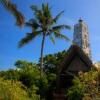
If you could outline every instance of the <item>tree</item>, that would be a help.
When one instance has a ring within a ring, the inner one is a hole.
[[[18,70],[14,69],[10,69],[5,71],[0,71],[0,77],[2,77],[6,80],[15,80],[13,81],[19,80],[19,74]]]
[[[21,60],[17,60],[19,61],[16,61],[15,65],[19,71],[19,76],[20,74],[19,80],[28,88],[32,87],[34,85],[32,84],[37,85],[38,81],[40,80],[39,73],[40,73],[39,69],[36,64],[29,62]]]
[[[41,49],[41,54],[40,59],[41,59],[40,63],[41,62],[40,66],[41,72],[42,74],[43,66],[43,54],[45,39],[48,35],[49,36],[51,41],[54,43],[55,43],[54,38],[55,36],[55,38],[64,39],[68,41],[69,40],[65,35],[61,34],[61,30],[65,28],[66,29],[71,29],[70,26],[66,25],[56,25],[58,20],[64,11],[60,12],[57,16],[53,18],[51,11],[51,9],[48,4],[42,4],[42,8],[40,10],[37,6],[33,5],[32,4],[31,8],[34,13],[34,18],[29,20],[30,21],[26,22],[26,26],[30,27],[32,28],[32,32],[31,33],[27,33],[25,37],[19,42],[19,47],[21,47],[25,45],[31,41],[38,36],[40,36],[41,34],[42,38]]]
[[[64,60],[64,58],[67,54],[67,51],[64,50],[64,51],[59,52],[54,54],[50,54],[46,55],[43,59],[44,59],[44,69],[43,67],[44,72],[48,75],[49,73],[56,74],[57,74],[57,66],[58,68],[61,63],[63,58]],[[40,61],[39,59],[39,63],[40,65]]]
[[[42,73],[42,78],[40,78],[40,71],[38,65],[34,63],[21,60],[19,60],[15,63],[15,67],[16,65],[18,72],[19,70],[19,81],[23,83],[28,89],[28,94],[29,92],[30,97],[34,97],[33,93],[34,95],[34,89],[36,93],[36,94],[41,95],[41,98],[45,98],[45,94],[48,87],[48,81],[46,75],[47,74]]]
[[[4,7],[5,8],[16,18],[16,24],[20,26],[22,26],[23,25],[25,21],[24,22],[24,18],[22,14],[17,8],[15,4],[14,4],[9,0],[0,0],[0,5],[1,3]]]

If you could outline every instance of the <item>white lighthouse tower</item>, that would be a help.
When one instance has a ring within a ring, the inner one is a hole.
[[[79,24],[74,25],[74,31],[73,42],[81,48],[86,54],[87,55],[91,58],[91,51],[89,41],[89,37],[88,26],[87,26],[85,22],[84,24],[84,22],[81,18],[78,23]]]

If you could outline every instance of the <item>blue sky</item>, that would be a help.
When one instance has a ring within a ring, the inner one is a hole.
[[[16,3],[19,9],[24,15],[26,19],[27,20],[33,17],[33,14],[30,8],[31,5],[34,4],[41,6],[41,3],[44,2],[48,2],[52,7],[52,11],[54,16],[59,12],[63,10],[65,10],[65,12],[64,14],[59,21],[60,24],[64,23],[72,26],[77,23],[78,19],[81,17],[87,23],[89,30],[90,42],[92,54],[92,57],[93,61],[100,61],[100,44],[99,46],[100,40],[100,0],[13,0],[14,3]],[[15,25],[15,20],[13,16],[8,12],[0,5],[0,70],[2,70],[10,68],[14,68],[14,63],[19,59],[37,62],[39,57],[40,57],[41,39],[41,37],[36,38],[36,39],[26,46],[20,49],[18,47],[18,42],[21,38],[25,36],[25,33],[29,32],[32,30],[28,28],[20,28]],[[67,50],[70,45],[70,43],[65,41],[60,40],[56,40],[56,44],[54,46],[51,42],[47,37],[45,44],[44,53],[44,55],[51,53],[55,53],[66,49]],[[64,29],[63,33],[67,35],[68,37],[72,39],[73,35],[73,30],[71,31],[65,31]]]

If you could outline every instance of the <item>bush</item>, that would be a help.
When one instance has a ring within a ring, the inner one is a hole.
[[[32,100],[40,100],[40,96],[36,94],[37,90],[39,90],[39,88],[34,85],[29,88],[28,89],[28,94],[31,99]]]
[[[0,78],[0,100],[30,100],[27,93],[26,89],[21,83],[16,81],[15,83],[15,81],[5,80],[2,78]]]
[[[99,73],[96,71],[88,71],[90,72],[80,73],[79,76],[74,79],[73,82],[74,85],[69,89],[68,90],[67,97],[68,95],[68,100],[100,100],[100,91],[98,90],[99,86],[98,82],[99,83],[98,77]]]
[[[68,100],[81,100],[81,99],[83,96],[85,87],[84,84],[81,83],[79,79],[79,78],[76,77],[73,81],[74,85],[75,86],[72,86],[69,90],[68,88],[68,93],[67,94]]]

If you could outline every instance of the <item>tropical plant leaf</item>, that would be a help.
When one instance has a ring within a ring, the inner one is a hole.
[[[66,28],[64,29],[69,29],[70,31],[71,27],[68,25],[57,25],[59,26],[55,26],[51,29],[56,30],[60,30]]]
[[[55,44],[55,40],[53,36],[49,35],[50,39],[51,40],[53,44]]]
[[[43,11],[39,9],[38,8],[36,5],[32,5],[31,8],[34,12],[35,17],[41,24],[43,21]]]
[[[36,30],[38,28],[39,28],[40,25],[38,23],[35,19],[30,19],[32,20],[28,20],[30,21],[25,23],[26,26],[31,27]]]
[[[60,31],[55,31],[54,34],[56,38],[63,39],[67,41],[70,41],[70,39],[66,36],[60,33]]]
[[[27,33],[27,35],[20,41],[19,42],[19,46],[18,44],[19,48],[25,45],[33,40],[36,36],[41,35],[40,33],[43,31],[36,31],[32,33]]]
[[[33,33],[27,33],[26,38],[25,36],[22,40],[21,38],[21,42],[20,40],[18,47],[19,45],[19,48],[23,46],[28,43],[33,39],[34,35]]]
[[[56,16],[53,20],[56,24],[58,20],[64,12],[65,11],[62,11],[57,15]]]
[[[48,3],[46,4],[42,4],[43,15],[48,19],[51,18],[51,9],[49,7]]]
[[[38,12],[39,10],[37,6],[36,5],[32,5],[31,8],[33,11]]]
[[[11,13],[16,19],[16,24],[20,26],[23,26],[25,21],[25,19],[22,13],[19,11],[18,10],[15,4],[12,3],[8,0],[0,0],[0,2],[10,13],[11,11]]]

